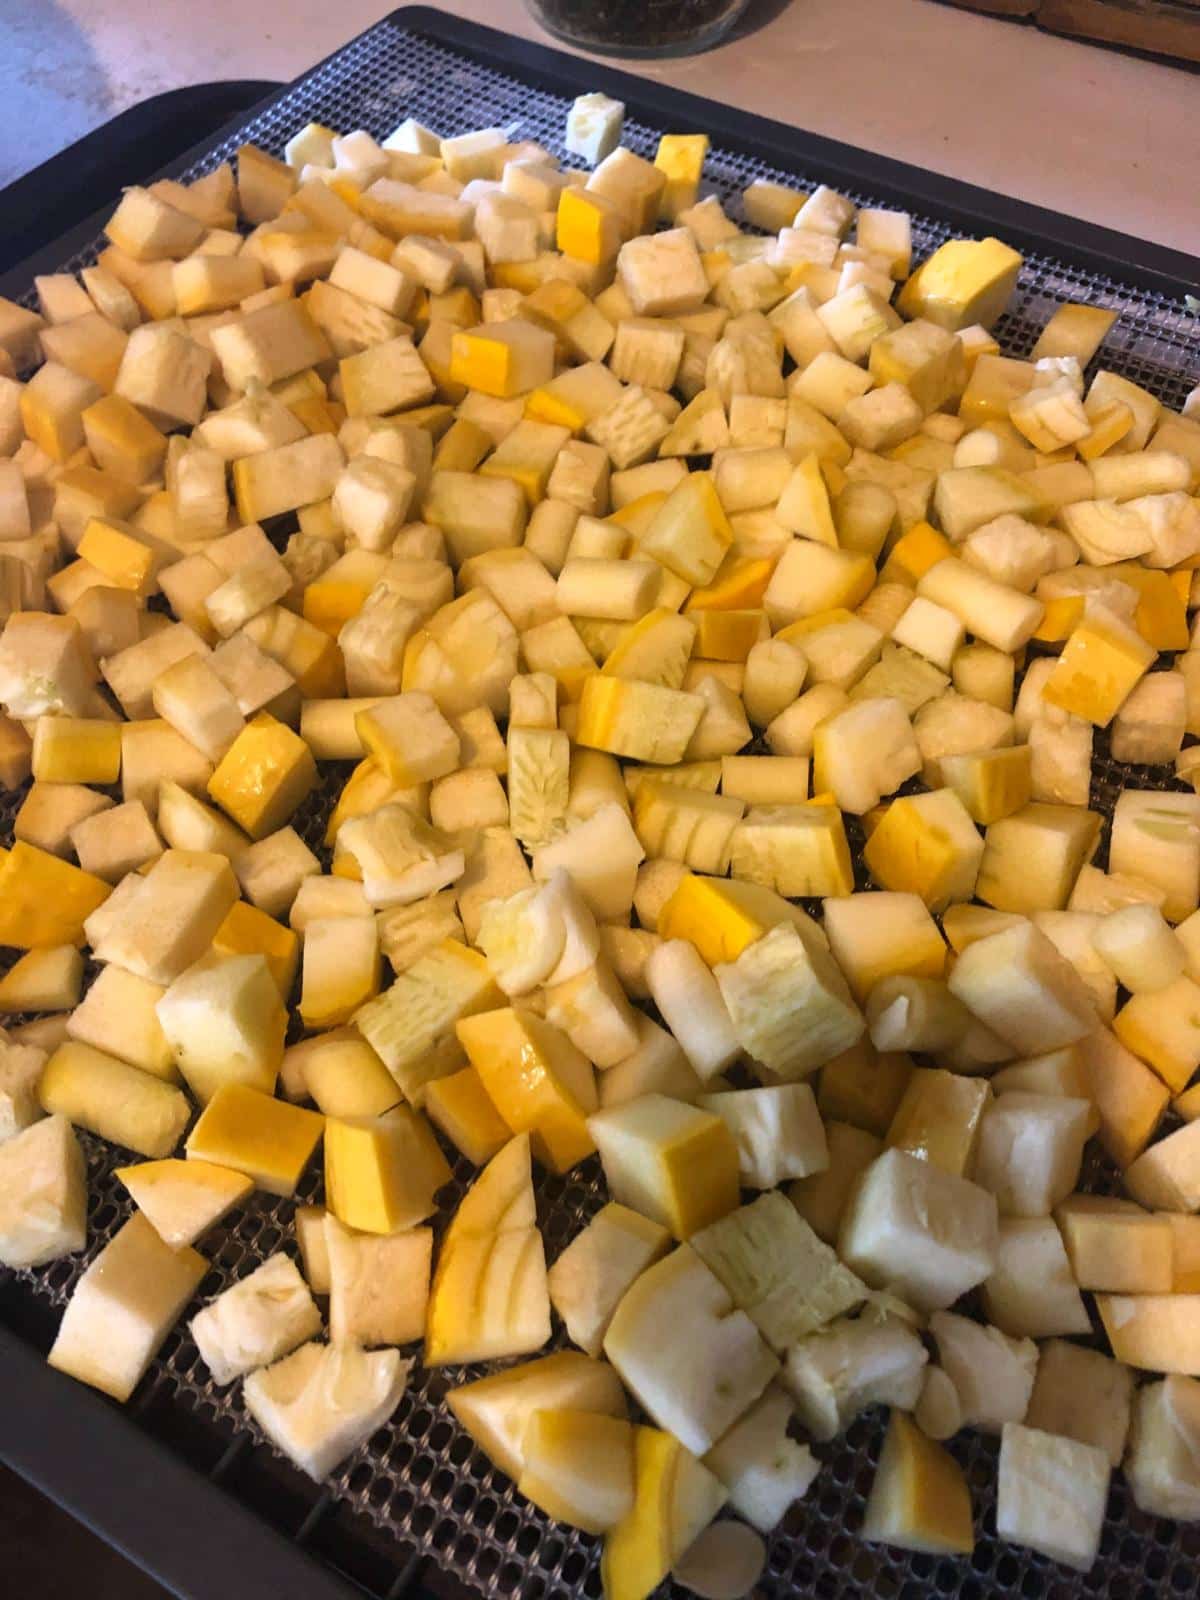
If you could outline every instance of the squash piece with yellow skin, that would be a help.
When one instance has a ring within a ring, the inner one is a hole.
[[[933,1554],[970,1554],[975,1546],[969,1488],[961,1468],[942,1446],[929,1439],[907,1415],[893,1408],[878,1467],[866,1507],[861,1534],[865,1540]]]
[[[82,943],[84,936],[84,922],[107,900],[112,888],[100,878],[18,839],[0,862],[0,942],[22,950],[39,949]]]
[[[316,766],[308,746],[297,734],[266,712],[259,712],[242,730],[218,765],[207,785],[207,793],[256,841],[284,826],[317,782]]]
[[[165,1243],[177,1250],[192,1243],[253,1193],[254,1183],[244,1174],[205,1161],[170,1158],[115,1169],[115,1176],[123,1183],[141,1213],[146,1216]]]
[[[587,1128],[587,1118],[597,1105],[592,1065],[563,1032],[528,1010],[508,1007],[460,1019],[455,1031],[494,1106],[514,1133],[529,1132],[537,1160],[561,1174],[591,1154],[595,1146]]]
[[[227,1083],[217,1090],[189,1135],[186,1145],[188,1158],[205,1160],[245,1174],[264,1191],[283,1196],[292,1195],[324,1130],[324,1118],[312,1111],[286,1103],[241,1084]]]

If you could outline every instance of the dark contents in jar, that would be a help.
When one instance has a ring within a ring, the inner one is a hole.
[[[742,10],[746,0],[533,0],[533,8],[549,29],[581,45],[622,46],[644,50],[694,42],[719,28]]]

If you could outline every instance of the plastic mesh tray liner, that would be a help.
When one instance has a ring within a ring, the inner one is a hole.
[[[447,1388],[487,1369],[415,1369],[410,1387],[391,1421],[321,1489],[275,1459],[241,1408],[238,1386],[214,1387],[183,1320],[169,1336],[145,1383],[157,1410],[165,1403],[214,1436],[210,1454],[248,1435],[252,1457],[268,1456],[274,1498],[291,1502],[284,1518],[310,1529],[325,1513],[403,1568],[413,1555],[488,1596],[599,1596],[598,1541],[546,1520],[477,1450],[441,1402]],[[938,1594],[972,1600],[1000,1594],[1045,1600],[1094,1594],[1126,1600],[1200,1593],[1200,1528],[1158,1521],[1138,1513],[1119,1475],[1114,1477],[1100,1560],[1088,1576],[1079,1576],[993,1538],[998,1442],[975,1433],[960,1435],[949,1447],[967,1470],[976,1511],[977,1547],[971,1560],[938,1559],[863,1545],[856,1535],[882,1437],[882,1412],[864,1413],[834,1445],[817,1447],[825,1465],[810,1492],[769,1540],[768,1565],[756,1592],[765,1597],[805,1594],[825,1600],[869,1594],[891,1600]],[[387,18],[180,174],[194,179],[229,158],[248,139],[281,156],[285,140],[309,119],[384,136],[408,114],[444,133],[497,124],[515,138],[536,140],[561,159],[565,114],[573,93],[552,93]],[[1081,299],[1120,313],[1103,349],[1103,364],[1144,385],[1177,409],[1200,375],[1200,323],[1181,301],[1029,251],[1013,304],[997,331],[1006,353],[1026,354],[1057,304]],[[16,1276],[44,1313],[63,1306],[82,1270],[130,1212],[130,1201],[112,1171],[127,1158],[86,1135],[90,1183],[89,1243],[86,1255]],[[202,1241],[212,1263],[197,1304],[241,1277],[292,1238],[293,1202],[258,1195],[234,1223]],[[563,1179],[538,1179],[539,1217],[551,1261],[604,1199],[595,1159]],[[740,191],[755,177],[814,186],[822,172],[772,166],[752,155],[716,147],[706,160],[704,192],[716,192],[738,217]],[[1183,788],[1157,769],[1124,767],[1108,759],[1102,734],[1094,760],[1092,803],[1108,817],[1121,786]],[[318,850],[326,812],[348,769],[334,768],[295,823]],[[913,232],[917,259],[956,231],[934,216],[916,215]],[[662,129],[628,118],[622,141],[651,158]],[[460,1158],[435,1227],[443,1228],[474,1171]],[[1086,1174],[1089,1188],[1111,1187],[1115,1176],[1093,1155]],[[319,1199],[320,1172],[309,1170],[295,1203]],[[19,796],[9,796],[0,810],[0,837],[8,839]],[[99,239],[57,267],[75,271],[94,259]],[[861,204],[879,202],[840,183]]]

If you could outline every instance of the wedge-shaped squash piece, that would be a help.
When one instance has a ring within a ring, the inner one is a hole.
[[[536,1412],[566,1409],[611,1417],[623,1417],[627,1407],[618,1374],[607,1364],[574,1351],[562,1351],[505,1370],[449,1390],[445,1398],[450,1409],[491,1461],[514,1480],[519,1478],[524,1460],[523,1440],[530,1419]]]
[[[392,1415],[404,1391],[412,1363],[392,1349],[367,1352],[352,1344],[322,1344],[313,1340],[272,1366],[249,1374],[242,1388],[246,1407],[272,1443],[307,1474],[318,1481],[326,1477]]]
[[[975,1546],[970,1494],[963,1470],[942,1446],[927,1437],[910,1417],[893,1408],[876,1473],[864,1513],[862,1536],[865,1540],[932,1554],[970,1554]]]
[[[635,1429],[635,1496],[632,1511],[606,1536],[601,1566],[604,1591],[610,1600],[646,1600],[714,1518],[727,1497],[725,1487],[676,1437],[653,1428],[640,1426]]]
[[[549,1341],[551,1326],[543,1241],[535,1225],[456,1239],[443,1245],[431,1292],[426,1330],[425,1359],[428,1365],[459,1364],[533,1352]]]
[[[604,1341],[605,1352],[644,1409],[698,1455],[704,1453],[760,1395],[779,1367],[748,1316],[737,1308],[723,1285],[688,1245],[682,1245],[662,1261],[644,1271],[618,1306]],[[674,1324],[678,1317],[687,1317],[687,1340],[663,1340],[661,1330]]]
[[[75,1287],[47,1360],[52,1366],[122,1401],[128,1400],[178,1316],[197,1289],[209,1263],[189,1246],[176,1251],[165,1244],[147,1219],[135,1212],[86,1270]]]
[[[608,1531],[630,1513],[634,1500],[635,1428],[625,1420],[582,1410],[536,1410],[529,1419],[523,1443],[524,1465],[518,1481],[518,1491],[554,1519],[596,1535]]]
[[[165,1243],[175,1250],[191,1244],[253,1193],[254,1184],[248,1176],[205,1161],[170,1158],[116,1169],[116,1174],[130,1194],[140,1212],[146,1216]]]
[[[0,981],[0,1013],[69,1011],[78,1004],[83,975],[82,954],[75,946],[64,945],[30,951],[18,959]]]

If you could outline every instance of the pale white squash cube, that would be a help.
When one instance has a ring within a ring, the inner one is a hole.
[[[811,1087],[805,1082],[700,1095],[697,1103],[721,1117],[732,1133],[738,1146],[740,1183],[745,1187],[762,1190],[774,1189],[787,1179],[803,1178],[828,1167],[829,1155],[824,1130]]]
[[[430,1228],[417,1227],[382,1236],[353,1232],[327,1212],[324,1223],[330,1287],[330,1335],[336,1344],[354,1343],[361,1346],[408,1344],[424,1335],[432,1262],[433,1234]]]
[[[366,1352],[354,1345],[325,1345],[314,1341],[304,1345],[271,1367],[249,1374],[242,1392],[248,1410],[275,1446],[316,1481],[325,1478],[392,1415],[405,1389],[412,1364],[393,1349]]]
[[[837,1244],[843,1260],[871,1284],[891,1287],[921,1310],[943,1309],[992,1274],[998,1257],[998,1225],[996,1199],[981,1187],[922,1161],[904,1151],[893,1149],[880,1156],[867,1171],[843,1218]]]
[[[1089,1571],[1097,1558],[1107,1501],[1110,1472],[1108,1460],[1099,1448],[1010,1422],[1002,1429],[996,1519],[998,1536],[1083,1572]]]
[[[188,1327],[215,1384],[225,1385],[255,1369],[272,1363],[321,1331],[321,1317],[307,1285],[291,1259],[280,1251],[220,1294],[192,1319]]]
[[[1058,1227],[1051,1217],[1027,1218],[1001,1218],[995,1269],[983,1285],[983,1300],[988,1317],[1005,1332],[1014,1337],[1044,1338],[1090,1332],[1088,1312],[1078,1289]]]
[[[60,1115],[43,1117],[39,1115],[0,1144],[0,1262],[11,1268],[31,1268],[84,1248],[86,1237],[87,1191],[86,1160],[69,1120]],[[8,1051],[24,1049],[44,1059],[44,1053],[28,1047],[8,1046]]]

